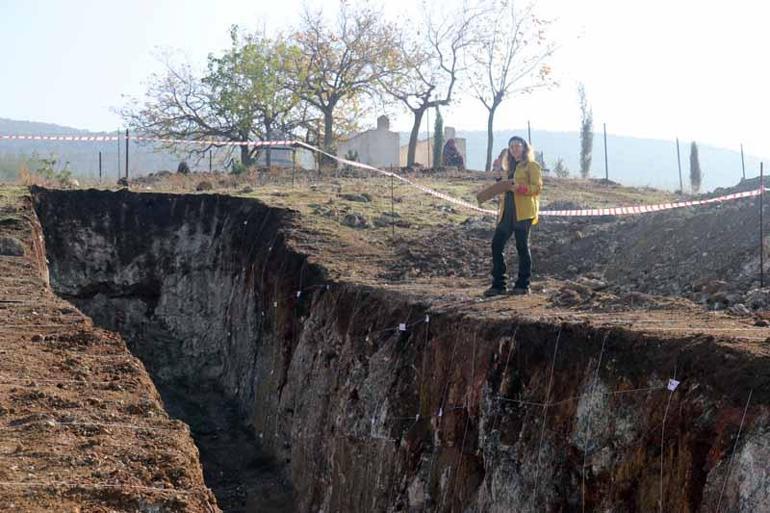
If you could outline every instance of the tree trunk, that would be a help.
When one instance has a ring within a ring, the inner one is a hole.
[[[333,128],[333,107],[323,112],[324,118],[324,126],[323,149],[328,153],[333,155],[335,154]],[[321,160],[324,165],[335,166],[336,168],[336,161],[330,157],[324,156]]]
[[[250,149],[248,145],[240,145],[240,156],[242,165],[248,167],[251,163]]]
[[[492,104],[494,105],[490,108],[488,110],[487,144],[486,160],[485,167],[485,171],[487,172],[491,171],[494,139],[493,133],[494,117],[496,112],[497,104]]]
[[[271,167],[271,147],[267,145],[265,154],[266,160],[266,167],[269,171]],[[267,119],[265,123],[266,125],[266,139],[268,142],[272,140],[272,136],[271,123]]]
[[[409,169],[413,167],[415,163],[416,149],[418,141],[419,132],[421,124],[421,120],[426,109],[422,107],[422,109],[413,111],[414,117],[414,123],[410,134],[409,145],[408,143],[407,161],[406,165]]]

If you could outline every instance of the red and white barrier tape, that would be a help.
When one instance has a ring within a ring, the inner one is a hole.
[[[673,209],[717,203],[744,198],[759,196],[762,191],[762,187],[755,190],[735,193],[709,199],[668,203],[653,205],[642,205],[594,209],[570,210],[548,210],[539,212],[541,216],[608,216],[631,215],[663,211]]]
[[[539,216],[563,217],[567,216],[582,217],[631,215],[655,212],[679,208],[710,204],[750,197],[759,196],[764,188],[760,188],[755,190],[731,194],[709,199],[650,205],[642,205],[594,209],[566,210],[544,210],[539,212]],[[496,215],[497,211],[483,208],[466,201],[450,196],[414,182],[395,173],[379,169],[368,165],[338,157],[305,143],[299,142],[298,145],[312,151],[318,152],[336,160],[341,163],[352,166],[373,171],[399,180],[430,195],[434,196],[467,209],[486,214]]]
[[[286,140],[278,141],[226,141],[209,139],[201,140],[178,139],[143,136],[131,136],[129,141],[144,142],[153,142],[177,144],[195,144],[225,146],[250,146],[254,147],[275,146],[289,146],[296,145],[295,141]],[[65,142],[113,142],[125,139],[125,135],[84,136],[76,135],[0,135],[0,141],[42,141]]]
[[[346,165],[375,172],[385,176],[389,176],[425,193],[472,211],[484,214],[497,215],[497,211],[482,208],[470,202],[451,196],[415,182],[394,172],[383,170],[369,165],[339,157],[302,141],[283,140],[279,141],[247,141],[191,140],[142,136],[136,136],[129,139],[140,142],[155,142],[171,144],[198,144],[222,146],[241,146],[264,147],[281,146],[302,147],[310,151],[324,155]],[[755,190],[735,193],[709,199],[649,205],[643,205],[590,209],[564,210],[544,210],[539,212],[539,216],[562,217],[586,217],[632,215],[717,203],[739,199],[758,196],[763,192],[763,186]],[[51,136],[41,135],[0,135],[0,141],[20,141],[97,142],[118,141],[126,136],[75,136],[55,135]]]
[[[467,209],[486,214],[496,214],[496,211],[485,209],[471,203],[440,192],[412,181],[396,173],[380,169],[369,165],[339,157],[326,152],[318,148],[303,142],[297,142],[298,146],[303,147],[311,151],[317,152],[344,164],[351,166],[376,172],[385,176],[389,176],[426,193]]]
[[[199,140],[192,140],[154,137],[141,136],[131,137],[131,140],[142,142],[156,142],[170,144],[197,144],[217,146],[242,146],[261,147],[284,146],[296,146],[297,142],[289,140],[273,141],[225,141],[209,139]]]
[[[81,136],[59,135],[0,135],[0,141],[44,141],[67,142],[97,142],[116,141],[120,138],[117,136]]]

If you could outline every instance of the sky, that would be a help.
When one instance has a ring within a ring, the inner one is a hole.
[[[770,3],[751,0],[716,1],[706,0],[540,0],[537,7],[542,15],[555,19],[551,33],[560,49],[550,62],[560,87],[507,100],[498,112],[495,129],[522,128],[530,121],[534,129],[577,131],[580,118],[575,87],[584,82],[597,130],[605,123],[610,134],[665,139],[682,138],[733,149],[743,142],[748,154],[770,156],[770,139],[766,128],[770,120],[768,49],[770,42],[764,35],[770,12]],[[202,67],[208,54],[228,45],[228,27],[236,23],[247,29],[288,30],[306,4],[333,13],[338,0],[283,0],[279,3],[262,0],[129,0],[0,0],[0,45],[4,50],[0,83],[0,117],[60,124],[92,130],[113,130],[122,124],[115,110],[126,102],[125,96],[141,97],[151,73],[160,70],[159,53],[169,50]],[[446,124],[462,130],[486,129],[486,110],[467,94],[443,113]],[[384,6],[385,14],[395,19],[419,18],[420,0],[390,0]],[[407,131],[411,125],[407,113],[395,113],[391,128]],[[439,0],[443,6],[453,0]]]

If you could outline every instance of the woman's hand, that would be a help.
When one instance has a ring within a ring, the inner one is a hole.
[[[516,185],[514,189],[516,193],[521,194],[527,194],[529,193],[529,189],[526,185],[522,184],[518,184],[520,185]]]

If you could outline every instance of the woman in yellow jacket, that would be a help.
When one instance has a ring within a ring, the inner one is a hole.
[[[532,149],[524,139],[515,135],[509,141],[508,148],[500,157],[500,167],[502,178],[512,182],[510,190],[499,197],[497,226],[492,241],[492,285],[484,294],[488,297],[506,293],[506,266],[503,253],[506,244],[513,234],[518,256],[518,276],[511,293],[518,295],[529,294],[532,262],[529,246],[529,235],[531,226],[538,223],[539,195],[542,189],[542,176],[540,166],[534,161]]]

